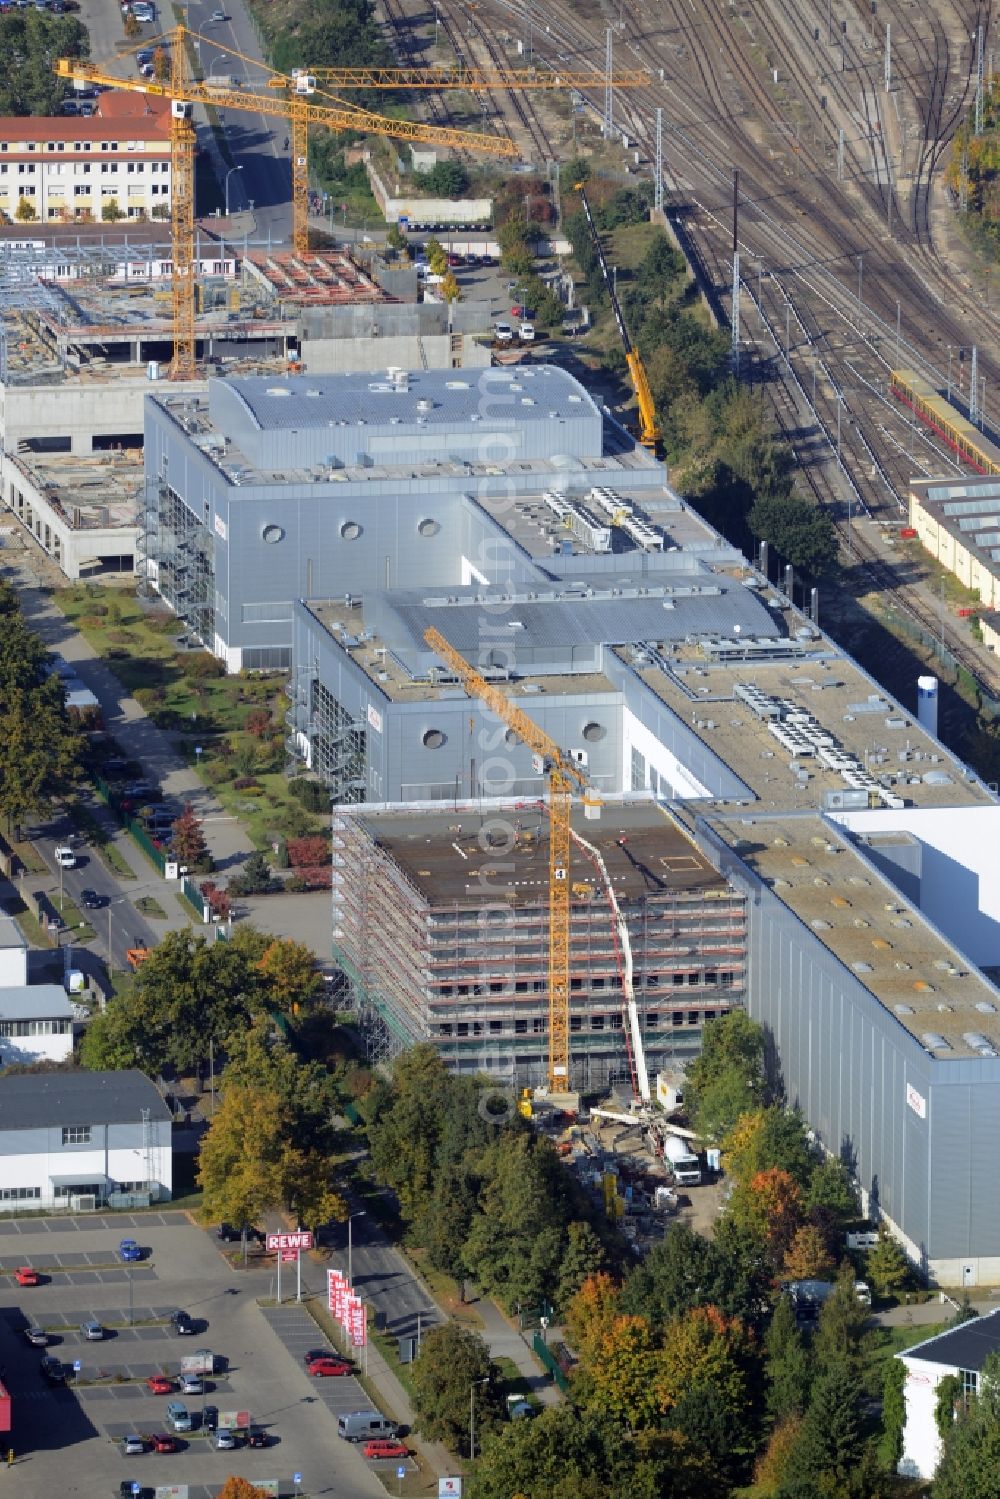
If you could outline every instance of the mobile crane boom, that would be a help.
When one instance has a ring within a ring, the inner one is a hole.
[[[621,340],[638,406],[640,421],[640,441],[644,446],[655,449],[660,441],[662,434],[657,421],[654,403],[643,361],[628,331],[585,190],[581,182],[574,186],[581,199]]]
[[[548,1081],[551,1092],[564,1093],[570,1090],[569,1019],[569,980],[571,811],[574,788],[585,791],[592,806],[596,801],[581,770],[528,715],[464,660],[463,656],[433,627],[424,632],[424,641],[452,670],[470,695],[478,698],[540,758],[548,778],[550,823],[548,908],[549,914],[549,1038]]]

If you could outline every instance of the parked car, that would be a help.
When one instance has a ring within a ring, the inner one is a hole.
[[[40,1373],[47,1382],[57,1384],[65,1383],[66,1371],[62,1361],[52,1356],[47,1355],[42,1358],[40,1365]]]
[[[90,1319],[80,1325],[80,1332],[86,1341],[100,1341],[104,1339],[105,1335],[105,1330],[102,1324],[98,1320]]]
[[[180,1393],[187,1395],[202,1394],[204,1389],[203,1381],[201,1375],[190,1373],[182,1373],[179,1378]]]
[[[494,331],[494,338],[499,343],[511,343],[513,340],[513,330],[510,325],[499,321],[495,326]]]
[[[247,1445],[252,1448],[266,1448],[272,1444],[273,1439],[270,1433],[258,1428],[251,1428],[247,1435]]]
[[[529,322],[523,322],[520,327],[519,332],[519,336],[522,342],[534,342],[536,335],[534,325]]]
[[[81,906],[87,910],[96,910],[103,909],[108,901],[108,897],[88,888],[81,891],[79,899]]]
[[[177,1401],[171,1401],[166,1408],[166,1421],[174,1432],[187,1432],[192,1430],[192,1419],[187,1407],[184,1403]]]
[[[24,1335],[29,1345],[36,1347],[46,1347],[48,1344],[48,1335],[43,1328],[35,1326],[30,1326],[24,1329]]]
[[[176,1387],[175,1382],[169,1375],[157,1374],[147,1378],[145,1382],[147,1390],[151,1393],[157,1395],[165,1395],[174,1393]]]
[[[224,23],[228,18],[224,9],[215,9],[212,13],[210,19],[214,23]]]
[[[170,1320],[174,1331],[177,1335],[190,1335],[196,1333],[196,1323],[186,1311],[179,1309],[172,1313]]]
[[[382,1459],[405,1458],[410,1455],[409,1449],[406,1444],[393,1438],[377,1438],[364,1443],[363,1454],[368,1459]]]
[[[348,1375],[352,1372],[352,1366],[348,1363],[333,1356],[325,1355],[307,1364],[307,1372],[313,1377],[336,1377]]]
[[[146,1449],[146,1443],[143,1437],[134,1433],[124,1435],[121,1441],[121,1454],[126,1457],[145,1454]]]
[[[224,1428],[217,1428],[210,1437],[211,1445],[217,1450],[234,1450],[238,1445],[235,1435],[231,1430]]]
[[[75,868],[77,862],[76,855],[72,848],[67,845],[61,845],[56,847],[54,854],[55,859],[58,866],[64,869],[71,869]]]
[[[41,1278],[38,1272],[29,1266],[20,1266],[14,1272],[14,1279],[18,1286],[25,1287],[33,1287],[38,1286],[41,1282]]]
[[[162,1454],[176,1453],[181,1447],[176,1437],[168,1433],[154,1433],[150,1439],[154,1452]]]
[[[136,1240],[129,1238],[125,1238],[120,1242],[119,1249],[119,1255],[122,1261],[126,1263],[136,1262],[142,1259],[143,1252]]]
[[[138,66],[153,62],[154,58],[154,54],[153,50],[144,48],[135,52],[135,61]]]
[[[209,1432],[213,1432],[217,1429],[218,1423],[218,1408],[212,1404],[206,1404],[203,1409],[201,1416],[201,1424],[203,1429]]]

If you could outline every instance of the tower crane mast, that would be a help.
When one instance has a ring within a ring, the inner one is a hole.
[[[509,158],[518,156],[517,147],[507,138],[496,134],[476,133],[383,116],[320,94],[311,77],[283,78],[289,97],[278,97],[266,87],[258,91],[248,86],[219,86],[187,77],[187,41],[210,41],[179,25],[153,41],[171,48],[170,78],[164,82],[138,77],[120,77],[101,67],[75,58],[59,58],[53,66],[59,77],[169,99],[171,111],[171,199],[174,355],[170,378],[187,379],[195,375],[194,162],[196,135],[192,120],[192,104],[201,103],[290,120],[297,143],[293,141],[293,242],[300,253],[308,249],[305,141],[310,123],[475,150]],[[251,67],[263,68],[260,62],[232,53]]]
[[[548,778],[550,827],[548,907],[549,925],[548,971],[549,995],[549,1030],[548,1085],[552,1093],[562,1094],[570,1091],[569,1006],[571,814],[574,789],[582,792],[588,812],[598,816],[599,799],[592,791],[583,772],[525,712],[475,670],[441,633],[432,627],[425,632],[424,641],[453,671],[467,691],[495,713],[539,759]]]

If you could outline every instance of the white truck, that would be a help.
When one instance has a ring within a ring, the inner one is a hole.
[[[664,1158],[670,1165],[675,1181],[680,1185],[700,1185],[702,1181],[701,1163],[699,1157],[691,1152],[690,1143],[674,1135],[665,1135],[664,1140]]]

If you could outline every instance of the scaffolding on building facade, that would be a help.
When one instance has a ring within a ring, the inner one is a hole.
[[[495,892],[439,905],[410,881],[390,852],[379,847],[377,830],[357,816],[334,816],[334,951],[355,985],[373,1061],[387,1060],[417,1042],[431,1042],[456,1071],[501,1071],[514,1086],[537,1085],[546,1079],[548,1041],[547,906],[543,896],[505,900]],[[632,942],[636,991],[645,1048],[661,1065],[695,1055],[705,1023],[740,1000],[745,986],[746,917],[743,897],[724,885],[704,890],[664,888],[622,903]],[[574,898],[571,908],[570,1034],[575,1076],[584,1090],[604,1087],[629,1077],[621,1000],[621,978],[606,903],[594,892]]]

